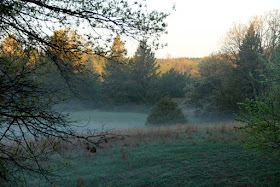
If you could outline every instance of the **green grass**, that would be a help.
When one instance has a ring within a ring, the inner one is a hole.
[[[150,137],[144,134],[141,135],[142,139],[139,142],[139,137],[130,139],[126,143],[116,144],[111,149],[99,150],[97,154],[92,154],[85,152],[80,152],[72,153],[75,158],[71,160],[71,167],[65,168],[58,173],[62,176],[56,178],[55,186],[75,186],[80,183],[83,186],[276,186],[280,185],[280,160],[263,154],[258,152],[246,151],[243,148],[239,138],[239,133],[229,127],[220,125],[209,128],[199,127],[194,131],[185,130],[175,127],[178,131],[169,131],[169,137],[164,136]],[[51,186],[48,184],[34,180],[32,185],[37,186]],[[179,138],[175,132],[180,133]],[[141,133],[137,131],[137,134]]]

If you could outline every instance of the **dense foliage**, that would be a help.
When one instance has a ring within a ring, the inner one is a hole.
[[[242,109],[247,112],[239,116],[238,120],[247,124],[241,128],[245,134],[244,139],[246,147],[250,148],[254,148],[260,150],[262,150],[274,153],[278,156],[280,156],[280,111],[279,88],[276,90],[272,90],[264,97],[260,99],[254,100],[247,100],[243,103],[239,105],[243,108]]]
[[[184,97],[185,95],[184,89],[182,88],[186,87],[184,86],[190,83],[190,75],[187,75],[187,73],[180,73],[174,69],[172,67],[171,69],[164,73],[163,73],[159,79],[159,88],[161,95],[167,96],[165,95],[167,95],[172,98],[180,97]]]
[[[266,81],[263,83],[266,87],[266,89],[258,98],[250,100],[248,99],[243,103],[240,104],[241,109],[246,112],[244,112],[238,116],[238,120],[244,122],[245,126],[241,128],[245,134],[244,138],[245,144],[248,148],[253,148],[270,152],[280,157],[280,98],[279,75],[280,71],[279,64],[280,55],[279,51],[280,47],[279,45],[275,50],[270,62],[267,63],[266,71],[269,72],[269,76],[265,76]]]
[[[181,74],[188,73],[186,74],[191,74],[192,76],[196,76],[197,74],[197,65],[200,61],[202,59],[198,58],[174,58],[168,57],[166,58],[162,58],[156,59],[156,62],[162,67],[159,69],[163,72],[165,72],[172,68],[178,72],[180,72]]]
[[[151,110],[146,122],[146,125],[151,126],[167,125],[178,124],[183,124],[187,123],[187,120],[182,111],[177,104],[168,97],[164,97],[166,98],[163,98],[156,103]]]
[[[104,95],[98,100],[102,100],[104,104],[117,104],[119,105],[131,103],[145,105],[151,105],[158,101],[162,97],[169,95],[171,97],[183,97],[184,93],[183,89],[189,77],[186,73],[182,74],[172,69],[164,73],[160,74],[160,67],[156,62],[153,51],[152,51],[150,46],[148,46],[147,41],[141,41],[133,58],[126,58],[126,50],[119,36],[117,36],[114,41],[112,47],[112,51],[117,51],[119,55],[115,54],[110,60],[106,60],[103,76],[103,81],[99,82]]]
[[[266,83],[265,85],[266,77],[271,77],[271,73],[269,70],[275,62],[273,59],[275,56],[277,46],[279,46],[279,42],[278,37],[280,32],[279,21],[280,16],[279,11],[273,11],[263,16],[255,17],[247,24],[234,25],[232,29],[230,29],[225,38],[220,52],[204,58],[199,62],[197,70],[197,76],[193,78],[191,84],[186,85],[185,89],[187,97],[187,103],[197,108],[202,112],[207,114],[214,113],[220,113],[231,114],[238,111],[238,107],[237,103],[243,102],[247,99],[256,99],[264,93],[269,88]]]
[[[230,114],[234,111],[237,111],[238,108],[236,103],[242,101],[242,92],[240,89],[240,83],[234,73],[234,66],[230,61],[226,60],[224,55],[215,55],[203,58],[198,65],[198,77],[193,78],[185,87],[186,97],[186,102],[187,104],[195,107],[202,114],[209,114],[217,113]]]

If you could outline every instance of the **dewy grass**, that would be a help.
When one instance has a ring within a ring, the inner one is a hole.
[[[130,133],[130,137],[117,143],[111,143],[110,148],[98,149],[96,154],[92,154],[81,149],[72,152],[71,166],[67,167],[60,171],[60,177],[55,178],[55,186],[276,186],[280,184],[280,161],[276,159],[258,152],[246,151],[242,148],[239,132],[235,130],[231,124],[207,124],[205,125],[194,125],[186,126],[178,125],[171,127],[150,128],[138,129],[130,129],[125,131],[119,132],[125,134]],[[39,180],[30,180],[27,185],[42,186],[52,186]]]

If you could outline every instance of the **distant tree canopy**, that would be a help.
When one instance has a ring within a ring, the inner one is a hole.
[[[202,60],[198,66],[198,76],[190,81],[189,80],[189,84],[186,84],[185,91],[186,92],[187,104],[196,107],[200,112],[204,114],[211,113],[231,113],[238,110],[237,102],[242,102],[242,92],[240,89],[240,85],[239,78],[235,76],[234,71],[234,65],[222,55],[212,55],[214,56],[207,57]]]
[[[166,96],[168,96],[172,98],[185,97],[185,94],[184,89],[186,85],[190,83],[190,75],[189,75],[186,73],[180,73],[174,69],[172,67],[170,70],[160,75],[162,76],[159,79],[159,85],[160,93]]]
[[[50,44],[51,42],[52,46],[58,46],[54,48],[53,47],[49,47],[47,53],[50,53],[53,61],[57,63],[65,63],[69,65],[71,64],[72,67],[84,66],[84,60],[82,59],[83,53],[87,50],[86,47],[81,45],[82,41],[82,36],[73,30],[69,29],[62,29],[58,30],[55,30],[53,34],[50,39]]]
[[[15,35],[11,34],[10,34],[2,41],[1,46],[1,54],[11,58],[16,58],[23,55],[23,49],[22,44],[17,41]]]
[[[117,35],[113,42],[110,53],[110,57],[114,59],[116,61],[122,61],[126,58],[127,52],[126,48],[125,47],[124,43],[121,39],[119,34],[117,34]]]
[[[167,58],[165,59],[156,59],[157,64],[160,65],[161,68],[160,69],[162,73],[163,73],[173,68],[173,69],[182,74],[187,73],[185,74],[189,74],[192,76],[196,76],[197,74],[197,65],[200,61],[202,59],[198,58]]]
[[[156,62],[156,60],[150,46],[148,46],[147,41],[141,41],[133,58],[126,58],[126,48],[118,35],[112,45],[113,51],[118,52],[118,55],[112,55],[112,58],[106,60],[106,64],[103,75],[103,80],[100,84],[103,94],[103,98],[100,99],[109,104],[118,104],[118,105],[131,103],[138,104],[151,105],[158,101],[161,98],[165,96],[176,97],[184,97],[184,92],[183,90],[186,83],[189,79],[189,77],[186,73],[182,74],[172,69],[162,74],[159,72],[160,67]]]

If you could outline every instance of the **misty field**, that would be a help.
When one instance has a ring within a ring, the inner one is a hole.
[[[71,119],[77,121],[79,126],[80,125],[82,126],[86,125],[86,128],[93,129],[100,129],[103,127],[106,129],[111,129],[128,128],[143,127],[145,126],[145,122],[148,115],[149,114],[141,113],[117,112],[110,112],[96,111],[92,111],[88,110],[90,111],[82,111],[70,112],[70,115]]]
[[[93,110],[81,110],[79,111],[69,111],[70,119],[77,122],[76,125],[92,130],[95,129],[99,130],[104,129],[117,129],[136,128],[140,128],[145,127],[145,123],[148,116],[148,112],[128,112],[128,110],[124,112],[99,111]],[[200,116],[198,117],[193,114],[193,110],[189,109],[184,109],[183,112],[187,118],[189,123],[201,123],[217,121],[223,121],[226,119],[220,118],[203,118]],[[176,101],[181,104],[183,102],[178,99]],[[80,128],[77,129],[80,130]]]
[[[77,147],[66,147],[64,151],[68,158],[64,160],[67,166],[58,172],[58,176],[51,179],[56,181],[53,186],[278,186],[280,183],[280,160],[266,154],[249,150],[244,150],[242,143],[242,134],[233,127],[243,125],[235,122],[230,123],[216,123],[177,125],[164,127],[124,129],[114,130],[114,134],[129,135],[118,141],[113,141],[103,145],[103,148],[97,149],[97,153],[90,153],[83,146]],[[42,179],[37,178],[35,179],[30,179],[27,186],[52,186]]]

